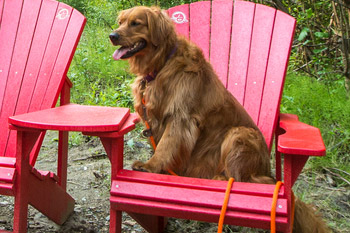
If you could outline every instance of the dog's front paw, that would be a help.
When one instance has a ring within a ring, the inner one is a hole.
[[[132,166],[132,169],[137,171],[148,172],[152,172],[152,171],[147,165],[147,164],[140,161],[135,161]]]

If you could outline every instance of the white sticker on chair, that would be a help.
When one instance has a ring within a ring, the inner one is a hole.
[[[61,20],[65,19],[69,16],[69,12],[68,9],[64,8],[61,8],[58,12],[56,16],[56,18],[60,19]]]
[[[188,21],[185,14],[184,13],[180,11],[177,11],[173,13],[171,18],[175,23],[180,24],[188,22]]]

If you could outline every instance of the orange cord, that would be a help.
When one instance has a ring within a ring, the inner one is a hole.
[[[155,152],[156,148],[156,145],[153,135],[151,135],[149,136],[151,144]],[[151,128],[146,119],[144,121],[145,123],[145,127],[146,125],[147,130],[151,130]],[[178,176],[177,174],[170,169],[167,170],[169,174],[176,176]],[[143,97],[142,100],[141,99],[143,105],[145,106],[146,104],[145,100]]]
[[[150,141],[154,150],[156,149],[156,144],[153,136],[152,135],[148,138],[150,138]],[[145,125],[148,130],[150,130],[150,127],[147,121],[145,121]]]
[[[295,212],[295,197],[293,191],[291,193],[291,212],[292,210],[291,215],[291,219],[290,232],[293,232],[294,216]]]
[[[276,207],[277,203],[278,195],[280,188],[283,183],[280,181],[279,180],[276,184],[275,189],[273,195],[272,205],[271,212],[271,233],[275,233],[276,231]],[[290,230],[292,233],[293,229],[294,220],[295,206],[295,197],[293,191],[291,193],[291,215]]]
[[[217,233],[222,233],[223,226],[225,214],[226,214],[227,207],[229,199],[232,186],[233,182],[234,182],[234,178],[230,177],[232,178],[229,178],[225,194],[224,202],[222,206],[222,207],[218,224],[218,229]]]
[[[276,231],[276,208],[278,196],[279,191],[282,184],[281,180],[280,182],[279,180],[276,184],[273,195],[271,211],[271,233],[275,233]]]

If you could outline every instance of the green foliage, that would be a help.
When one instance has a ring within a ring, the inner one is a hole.
[[[130,93],[130,84],[133,79],[127,72],[127,64],[122,61],[115,62],[112,57],[114,49],[108,42],[108,36],[109,32],[100,28],[91,28],[90,30],[86,30],[76,52],[71,69],[68,74],[74,85],[72,92],[72,96],[73,102],[97,105],[121,106],[128,107],[132,107],[132,99]]]
[[[324,79],[332,79],[335,72],[342,73],[341,67],[340,51],[333,46],[338,46],[334,41],[333,35],[329,26],[332,14],[330,12],[332,11],[331,0],[328,0],[320,2],[309,2],[309,1],[293,4],[289,2],[289,13],[294,16],[297,20],[296,38],[298,43],[294,47],[292,56],[296,57],[291,64],[294,69],[298,69],[303,66],[302,70],[319,78]]]
[[[300,42],[304,40],[307,36],[310,31],[310,29],[306,27],[304,27],[301,31],[298,37],[298,41],[300,41]]]
[[[121,5],[115,1],[96,0],[90,1],[80,0],[82,1],[73,1],[67,0],[66,2],[80,10],[86,16],[88,21],[74,57],[68,76],[73,83],[74,87],[72,90],[72,102],[93,105],[119,106],[132,108],[132,99],[130,91],[130,85],[134,79],[128,72],[128,66],[126,61],[117,61],[113,60],[112,55],[115,49],[109,41],[108,36],[112,30],[111,27],[115,24],[117,12]]]

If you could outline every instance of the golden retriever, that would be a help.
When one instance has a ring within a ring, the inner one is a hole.
[[[114,59],[128,59],[131,72],[138,76],[133,85],[134,105],[136,111],[140,116],[150,127],[156,146],[153,156],[146,162],[136,161],[132,166],[133,170],[138,170],[157,173],[164,173],[170,169],[179,175],[184,176],[214,179],[227,179],[232,176],[236,181],[266,183],[276,183],[270,174],[270,159],[267,146],[264,137],[249,115],[236,99],[225,88],[215,73],[212,67],[204,57],[200,48],[186,39],[177,35],[173,23],[169,17],[157,7],[150,8],[141,6],[122,11],[119,16],[119,28],[109,35],[112,44],[122,46],[113,53]],[[297,200],[296,213],[302,213],[311,214],[313,221],[307,220],[307,226],[295,226],[294,232],[326,232],[324,224],[312,214],[313,210],[307,207],[304,203]],[[304,225],[304,218],[297,216],[294,225]]]

